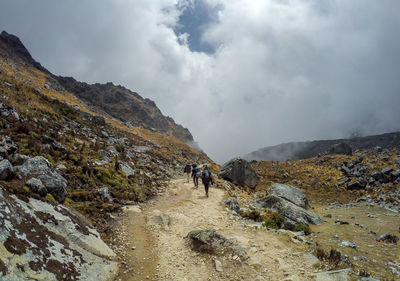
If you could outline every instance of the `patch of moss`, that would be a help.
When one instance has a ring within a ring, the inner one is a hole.
[[[293,230],[294,231],[302,231],[307,235],[311,234],[312,232],[309,226],[308,225],[300,224],[296,224]]]
[[[55,203],[56,203],[56,201],[54,197],[49,193],[46,195],[46,199],[47,199],[52,202]]]

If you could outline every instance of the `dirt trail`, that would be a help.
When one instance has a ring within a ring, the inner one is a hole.
[[[227,280],[315,280],[312,276],[314,269],[311,265],[317,261],[310,259],[306,251],[310,249],[301,243],[297,244],[290,241],[289,237],[258,229],[253,226],[234,216],[220,204],[225,194],[223,190],[211,188],[209,198],[205,197],[203,187],[200,183],[198,189],[193,189],[193,183],[188,184],[182,179],[171,181],[168,191],[157,199],[142,206],[141,210],[137,207],[132,207],[121,222],[121,228],[122,242],[126,248],[120,250],[125,261],[116,280],[127,280],[131,281],[144,280]],[[228,238],[235,238],[241,246],[245,248],[250,258],[246,261],[240,262],[228,257],[216,257],[193,252],[186,243],[184,237],[193,229],[214,229]],[[150,226],[146,223],[150,217],[160,214],[166,214],[170,216],[171,222],[170,226],[165,228]],[[222,263],[222,272],[216,271],[215,259]]]

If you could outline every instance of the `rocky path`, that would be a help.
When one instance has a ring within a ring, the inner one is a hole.
[[[122,245],[117,252],[121,256],[122,265],[119,274],[115,280],[238,280],[314,280],[312,264],[316,262],[306,253],[310,249],[301,243],[297,244],[292,242],[288,236],[275,234],[267,231],[257,229],[253,226],[234,216],[220,204],[225,195],[224,190],[211,188],[209,198],[205,197],[202,185],[197,189],[193,189],[192,183],[186,183],[182,178],[171,182],[168,191],[157,199],[140,207],[134,206],[127,209],[126,216],[122,219],[120,227],[120,240]],[[213,229],[228,238],[234,238],[248,253],[249,259],[242,262],[228,256],[213,256],[192,251],[184,238],[193,229]],[[155,226],[149,224],[150,218],[164,213],[170,217],[170,226]]]

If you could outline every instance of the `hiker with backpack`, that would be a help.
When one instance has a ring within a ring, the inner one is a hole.
[[[192,169],[190,164],[188,163],[187,162],[184,169],[184,173],[186,174],[187,179],[187,183],[189,183],[190,176]]]
[[[203,168],[202,177],[202,181],[205,188],[206,197],[208,197],[208,192],[210,183],[213,184],[213,180],[211,172],[208,169],[207,165],[204,165]]]
[[[198,188],[198,178],[201,177],[201,171],[199,167],[198,168],[197,164],[193,164],[192,167],[192,176],[194,184],[194,188]]]

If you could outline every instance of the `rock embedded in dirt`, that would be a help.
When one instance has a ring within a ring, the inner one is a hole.
[[[274,183],[267,191],[268,196],[269,195],[273,195],[284,199],[289,201],[294,204],[302,208],[308,209],[310,206],[307,198],[303,192],[299,189],[290,185]]]
[[[260,180],[260,178],[256,172],[246,160],[240,158],[236,158],[229,161],[223,165],[218,173],[218,176],[222,177],[222,178],[231,182],[234,184],[241,185],[243,184],[253,189],[256,187]]]
[[[8,178],[12,173],[13,167],[9,160],[5,159],[1,161],[0,162],[0,180],[3,180]]]
[[[111,202],[112,200],[111,194],[108,187],[106,186],[101,188],[98,191],[99,196],[102,201],[107,202]]]
[[[214,261],[215,263],[215,268],[217,272],[221,272],[223,271],[222,264],[220,261],[215,259]]]
[[[153,226],[159,226],[167,228],[170,224],[170,218],[169,216],[165,214],[161,214],[161,215],[154,216],[149,219],[149,224]]]
[[[119,161],[118,163],[120,168],[126,176],[127,177],[134,176],[135,172],[135,171],[129,164],[125,162]]]
[[[358,247],[354,242],[345,240],[341,242],[337,245],[344,247],[349,247],[354,249],[358,249],[356,248]]]
[[[189,242],[193,250],[203,253],[218,255],[228,255],[238,256],[242,260],[248,259],[248,256],[244,248],[239,245],[235,240],[226,238],[222,235],[218,233],[214,230],[193,230],[185,237]]]
[[[348,274],[352,271],[351,267],[346,269],[335,270],[329,271],[316,273],[315,276],[316,277],[315,281],[347,281],[348,279]]]
[[[34,177],[40,179],[43,184],[46,188],[49,193],[60,203],[64,202],[67,195],[66,189],[67,185],[67,180],[55,171],[47,159],[41,156],[36,156],[25,161],[23,165],[15,167],[16,171],[23,177]]]
[[[392,234],[388,232],[386,233],[385,233],[381,235],[376,238],[376,241],[380,242],[381,241],[385,241],[383,242],[397,244],[398,240],[398,237],[396,235],[392,235]]]
[[[238,202],[235,198],[231,197],[230,197],[226,199],[221,202],[223,204],[228,206],[229,208],[230,209],[236,212],[237,213],[239,213],[240,209],[239,203]]]

